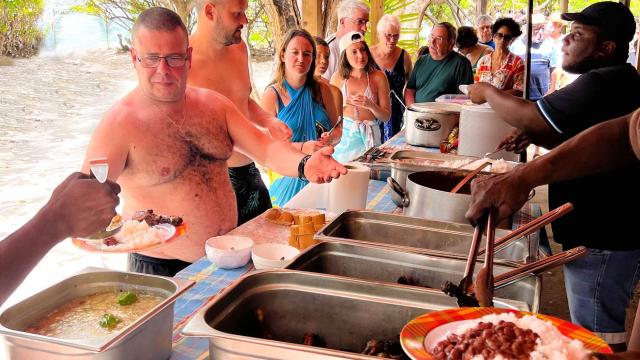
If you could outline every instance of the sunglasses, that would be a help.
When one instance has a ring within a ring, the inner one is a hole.
[[[504,34],[499,32],[497,32],[493,35],[498,39],[502,39],[506,41],[509,41],[513,39],[513,36],[508,34]]]

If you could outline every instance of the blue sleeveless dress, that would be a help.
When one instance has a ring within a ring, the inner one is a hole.
[[[317,140],[316,127],[316,121],[326,129],[330,129],[332,125],[328,115],[322,105],[313,100],[311,89],[305,85],[297,90],[291,87],[285,80],[283,83],[291,99],[291,101],[285,106],[280,96],[272,85],[272,90],[275,91],[278,101],[278,108],[277,117],[292,129],[292,142],[300,142],[312,140]],[[279,177],[270,185],[269,192],[273,204],[278,207],[282,207],[309,182],[297,178],[289,177]]]

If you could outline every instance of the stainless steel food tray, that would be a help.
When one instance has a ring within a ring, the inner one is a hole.
[[[427,286],[438,290],[446,280],[457,284],[464,274],[466,261],[460,258],[409,253],[371,246],[332,242],[322,242],[308,249],[296,257],[286,268],[293,270],[306,271],[396,284],[400,276],[407,276],[417,281],[420,286]],[[524,302],[536,313],[539,309],[541,285],[541,277],[533,275],[495,290],[496,297]],[[501,274],[515,268],[507,265],[495,264],[494,269],[494,275]],[[479,271],[479,264],[475,270]]]
[[[321,229],[314,237],[320,241],[341,242],[347,242],[388,247],[398,250],[429,254],[436,254],[461,257],[467,258],[474,229],[470,225],[437,221],[392,214],[367,211],[348,211],[343,213]],[[527,238],[521,238],[495,254],[495,261],[508,261],[516,263],[522,263],[526,261],[530,253],[536,256],[540,256],[537,243],[531,245],[534,251],[530,250]],[[496,229],[496,239],[506,235],[509,231]]]
[[[272,270],[252,273],[238,280],[195,315],[182,331],[185,336],[209,337],[210,347],[210,358],[218,360],[245,359],[303,359],[307,360],[324,359],[376,359],[359,353],[370,339],[397,340],[402,327],[413,318],[428,312],[456,307],[455,300],[436,290],[385,284],[328,275],[286,270]],[[306,332],[318,334],[327,343],[325,348],[302,345],[302,338]],[[528,307],[523,303],[506,300],[504,304],[524,310]],[[255,315],[257,309],[262,311],[264,321],[258,321]]]
[[[0,316],[0,332],[3,350],[6,356],[11,359],[66,359],[71,358],[94,359],[168,359],[171,355],[171,341],[173,321],[173,311],[175,299],[195,283],[195,282],[143,274],[113,271],[103,269],[89,268],[82,273],[70,277],[31,297],[26,299],[7,309]],[[133,289],[161,296],[166,298],[138,320],[122,330],[104,338],[66,340],[29,333],[24,331],[38,320],[72,299],[104,291],[130,290]]]

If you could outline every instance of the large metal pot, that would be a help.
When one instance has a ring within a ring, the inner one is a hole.
[[[0,315],[0,331],[2,346],[1,358],[3,353],[9,359],[135,359],[169,359],[172,351],[171,340],[173,325],[173,311],[175,299],[195,283],[195,282],[150,275],[113,271],[91,268],[87,272],[73,276],[9,308]],[[122,330],[104,338],[92,338],[68,340],[34,334],[23,331],[39,319],[71,300],[83,296],[105,291],[123,290],[138,289],[166,298],[136,321]]]
[[[407,175],[406,189],[402,187],[391,177],[386,180],[391,188],[392,198],[395,204],[404,208],[404,215],[428,219],[461,223],[467,223],[465,216],[471,202],[470,183],[468,183],[457,193],[450,192],[457,183],[465,177],[466,173],[461,171],[422,171]]]
[[[459,107],[454,105],[442,103],[429,102],[427,103],[416,103],[409,106],[405,112],[406,134],[406,142],[411,145],[430,147],[439,147],[441,141],[446,139],[454,126],[458,124],[460,113]]]

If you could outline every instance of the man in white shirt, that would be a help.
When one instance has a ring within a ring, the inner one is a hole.
[[[337,70],[337,66],[340,55],[339,43],[342,36],[352,31],[357,31],[364,35],[366,33],[370,10],[369,6],[365,3],[359,0],[343,0],[338,7],[338,27],[336,33],[330,35],[326,40],[329,46],[330,52],[329,63],[327,71],[322,75],[325,79],[330,80],[333,73]]]

